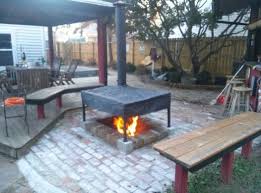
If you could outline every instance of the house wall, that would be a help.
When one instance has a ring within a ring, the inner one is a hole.
[[[27,61],[33,63],[42,57],[46,57],[45,42],[44,27],[34,26],[15,25],[7,24],[0,24],[0,33],[11,33],[12,38],[12,42],[13,54],[14,64],[19,63],[20,60],[21,62],[21,53],[24,52],[26,53]]]

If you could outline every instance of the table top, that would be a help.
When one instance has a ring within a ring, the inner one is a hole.
[[[226,119],[217,122],[207,127],[190,132],[181,136],[166,140],[158,143],[154,145],[154,149],[158,151],[163,155],[173,161],[181,165],[190,171],[195,171],[203,167],[208,164],[211,160],[220,158],[223,154],[239,147],[243,145],[242,142],[247,142],[252,136],[252,138],[256,137],[261,134],[261,113],[248,112]]]
[[[113,101],[116,101],[123,104],[129,104],[140,101],[144,101],[148,100],[152,98],[156,98],[162,96],[170,96],[170,92],[165,91],[161,90],[153,90],[142,88],[137,88],[129,86],[105,86],[107,87],[103,87],[86,91],[83,91],[88,95],[90,95],[102,98]]]
[[[234,91],[243,92],[251,92],[252,90],[252,89],[247,87],[241,86],[239,87],[234,87],[233,89]]]
[[[32,66],[24,67],[10,66],[6,66],[6,69],[11,70],[49,70],[49,68],[48,67],[40,66]]]

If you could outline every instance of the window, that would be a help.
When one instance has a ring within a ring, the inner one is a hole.
[[[13,56],[12,47],[11,34],[0,34],[0,66],[2,66],[13,65]]]

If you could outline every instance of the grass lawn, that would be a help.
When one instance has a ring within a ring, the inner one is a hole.
[[[259,151],[254,152],[252,159],[249,161],[244,159],[240,157],[237,157],[234,164],[233,176],[233,180],[232,184],[228,185],[224,185],[221,181],[220,170],[220,160],[199,171],[193,174],[190,174],[189,179],[189,193],[261,193],[261,151],[259,147]],[[175,193],[170,188],[166,193]]]

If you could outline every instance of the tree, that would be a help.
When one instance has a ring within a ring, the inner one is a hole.
[[[189,53],[189,60],[192,66],[192,73],[195,77],[199,73],[202,66],[212,55],[216,53],[224,47],[230,46],[227,42],[228,38],[243,31],[245,29],[238,29],[238,23],[245,19],[245,16],[248,10],[242,10],[235,16],[234,20],[218,33],[215,31],[220,30],[213,12],[210,8],[207,7],[207,0],[132,0],[128,2],[131,4],[128,14],[128,21],[129,31],[136,34],[138,38],[144,40],[149,39],[155,41],[161,48],[172,66],[179,71],[183,71],[182,66],[179,60],[180,53],[173,53],[170,47],[170,40],[175,34],[175,32],[179,31],[184,39],[184,44],[188,47]],[[216,45],[216,41],[223,42]]]

